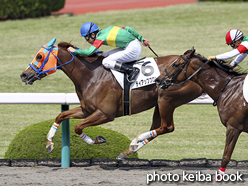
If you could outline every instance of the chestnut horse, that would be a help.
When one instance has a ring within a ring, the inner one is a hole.
[[[76,56],[66,50],[69,46],[75,47],[69,43],[63,42],[59,43],[58,46],[54,45],[55,38],[51,41],[42,47],[35,57],[33,61],[27,69],[20,75],[23,82],[32,85],[34,81],[54,72],[56,68],[60,69],[73,81],[77,95],[80,101],[81,106],[61,113],[57,117],[47,136],[47,150],[49,154],[54,148],[52,141],[57,128],[63,120],[73,118],[80,119],[84,119],[76,125],[75,132],[89,145],[102,143],[106,142],[105,137],[99,136],[93,140],[82,132],[85,127],[100,125],[112,121],[117,117],[123,116],[123,91],[110,70],[106,69],[101,65],[103,56],[90,57]],[[174,109],[180,105],[185,104],[201,95],[203,91],[197,84],[190,82],[181,87],[171,88],[166,91],[158,89],[155,84],[150,85],[132,90],[131,95],[131,114],[135,114],[152,108],[155,106],[152,125],[149,132],[138,135],[132,142],[129,148],[118,156],[117,159],[121,159],[125,158],[130,154],[134,153],[147,143],[159,135],[174,131],[173,115]],[[170,61],[176,58],[176,56],[155,57],[160,71],[169,66],[165,61]],[[161,98],[157,104],[158,92],[160,92]],[[56,65],[52,64],[55,59],[57,60]],[[51,65],[49,69],[46,65]]]
[[[205,58],[198,54],[196,56],[194,48],[190,50],[185,52],[185,54],[177,57],[175,61],[170,60],[166,62],[171,64],[156,80],[158,87],[165,89],[173,85],[179,85],[178,82],[182,85],[189,80],[190,80],[198,84],[214,101],[214,105],[217,105],[220,118],[221,122],[226,128],[226,142],[223,156],[221,166],[219,170],[219,174],[224,174],[226,167],[229,162],[236,143],[241,132],[248,132],[248,105],[243,95],[243,86],[245,78],[247,74],[236,72],[232,70],[232,68],[224,64],[224,61],[209,61]]]

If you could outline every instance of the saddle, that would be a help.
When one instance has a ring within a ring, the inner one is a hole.
[[[95,53],[92,55],[84,58],[87,62],[92,63],[96,61],[96,59],[97,61],[99,57],[104,57],[99,55]]]

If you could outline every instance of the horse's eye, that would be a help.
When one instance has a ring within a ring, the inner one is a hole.
[[[39,62],[45,61],[44,60],[45,57],[43,53],[38,53],[36,57],[36,60]]]
[[[173,68],[177,68],[179,65],[175,63],[173,64]]]

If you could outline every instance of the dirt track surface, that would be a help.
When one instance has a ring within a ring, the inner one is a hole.
[[[83,14],[88,13],[104,11],[117,10],[137,9],[144,8],[161,7],[173,5],[191,3],[195,3],[199,1],[197,0],[146,0],[124,0],[126,1],[120,0],[96,0],[92,1],[78,0],[66,0],[64,8],[57,12],[53,12],[53,14],[72,13],[75,15]]]
[[[163,175],[168,175],[170,172],[176,179],[175,175],[179,175],[180,179],[178,182],[168,181],[167,177],[167,181],[157,181],[158,175],[155,182],[151,181],[149,185],[163,185],[167,184],[174,185],[231,185],[247,185],[248,175],[248,169],[235,169],[231,168],[227,169],[226,173],[230,175],[236,175],[238,171],[244,181],[224,182],[221,183],[214,180],[217,168],[191,168],[187,167],[181,168],[149,168],[145,169],[129,168],[103,168],[97,165],[96,166],[84,167],[72,167],[68,168],[52,167],[43,166],[31,167],[0,167],[0,185],[13,186],[28,185],[35,186],[33,185],[58,186],[84,185],[91,186],[95,185],[106,186],[130,186],[147,185],[147,178],[152,179],[154,172],[160,176]],[[212,181],[190,181],[189,176],[183,177],[183,172],[185,173],[184,175],[189,174],[197,176],[197,172],[199,175],[199,171],[207,177],[209,175]],[[165,176],[161,177],[164,180]],[[235,177],[232,177],[233,180]],[[173,178],[171,175],[171,179]]]

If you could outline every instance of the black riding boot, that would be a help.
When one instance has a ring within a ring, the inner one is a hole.
[[[128,75],[128,81],[132,83],[133,82],[135,81],[135,77],[138,75],[140,70],[138,68],[127,65],[124,63],[116,62],[114,69],[121,72],[129,74]]]

